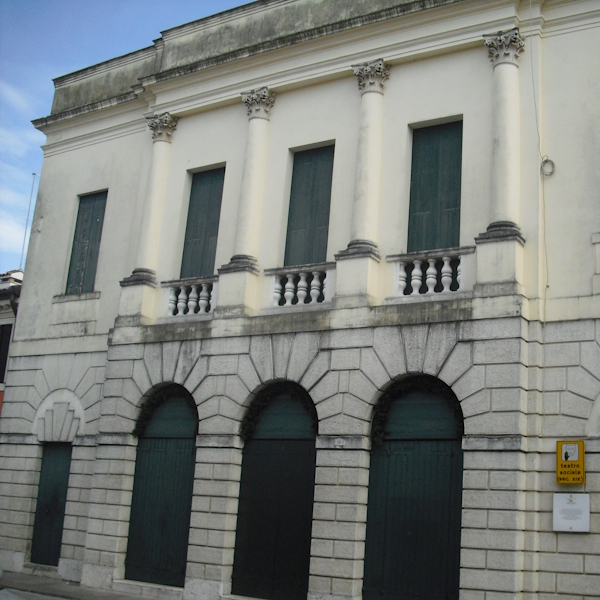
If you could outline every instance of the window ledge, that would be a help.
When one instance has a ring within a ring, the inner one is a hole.
[[[336,262],[326,262],[322,263],[318,263],[281,267],[265,269],[263,271],[265,275],[284,276],[288,274],[297,274],[305,272],[310,273],[317,271],[321,272],[334,270],[336,267]]]
[[[473,298],[473,291],[452,291],[444,293],[438,292],[431,294],[422,294],[416,295],[410,294],[406,295],[389,297],[384,300],[385,305],[403,304],[410,303],[417,303],[440,302]]]
[[[88,293],[68,295],[65,294],[61,295],[56,295],[52,297],[52,304],[60,303],[81,301],[99,299],[100,297],[100,292],[88,292]]]
[[[441,259],[448,256],[462,256],[474,253],[476,248],[475,246],[463,246],[465,247],[460,247],[437,249],[413,252],[409,253],[388,255],[386,257],[386,262],[406,262],[421,259],[425,260],[432,259]]]
[[[206,276],[203,276],[163,281],[160,282],[161,287],[168,287],[203,284],[209,283],[213,283],[218,281],[219,277],[218,275],[210,275]]]
[[[285,306],[285,305],[277,307],[267,308],[260,310],[260,315],[262,316],[279,315],[288,313],[311,312],[327,310],[331,310],[332,306],[331,301],[324,301],[316,304],[312,303],[300,305],[296,304]]]
[[[213,319],[213,311],[206,313],[201,313],[178,315],[173,315],[162,317],[156,318],[156,324],[175,324],[185,322],[187,324],[191,322],[200,321],[209,321]]]

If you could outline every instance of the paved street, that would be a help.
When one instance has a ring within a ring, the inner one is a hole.
[[[55,578],[17,573],[5,572],[0,581],[0,600],[54,600],[58,599],[75,600],[132,600],[139,597],[134,595],[94,589],[83,587],[78,584],[67,582]]]

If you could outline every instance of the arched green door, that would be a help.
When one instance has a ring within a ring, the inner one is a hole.
[[[363,595],[363,600],[458,600],[463,459],[461,445],[463,426],[459,403],[449,388],[434,378],[415,377],[395,386],[382,399],[376,410],[373,425],[373,446],[371,455]]]
[[[198,422],[197,414],[192,398],[184,388],[173,385],[161,390],[147,401],[148,405],[142,412],[135,433],[139,434],[126,561],[126,578],[138,581],[184,587],[195,463],[195,444]]]
[[[316,457],[315,445],[316,419],[311,399],[299,386],[278,386],[267,390],[255,400],[256,406],[250,408],[248,417],[243,425],[249,436],[244,445],[232,583],[232,594],[274,600],[306,600],[308,585]]]

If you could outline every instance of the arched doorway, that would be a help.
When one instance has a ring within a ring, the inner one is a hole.
[[[363,594],[363,600],[459,600],[459,573],[463,458],[461,444],[463,420],[459,402],[448,386],[433,377],[419,376],[406,379],[394,385],[381,399],[374,411],[372,437]]]
[[[316,413],[310,396],[299,386],[290,382],[271,385],[261,392],[251,405],[242,424],[241,434],[245,441],[243,454],[232,583],[232,593],[236,595],[279,600],[306,600],[308,585],[316,457],[315,442],[317,423]]]
[[[193,398],[182,386],[173,384],[160,389],[146,400],[133,433],[139,437],[136,461],[127,552],[125,578],[134,580],[180,587],[184,587],[196,452],[195,443],[198,426],[198,417]]]

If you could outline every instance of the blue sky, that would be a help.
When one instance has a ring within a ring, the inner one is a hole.
[[[45,142],[45,136],[31,125],[31,120],[49,115],[52,103],[54,78],[103,61],[150,45],[165,30],[245,3],[249,0],[0,0],[0,274],[19,267],[32,181],[32,173],[41,173],[43,159],[40,147]],[[35,203],[38,178],[36,178],[33,198]]]

